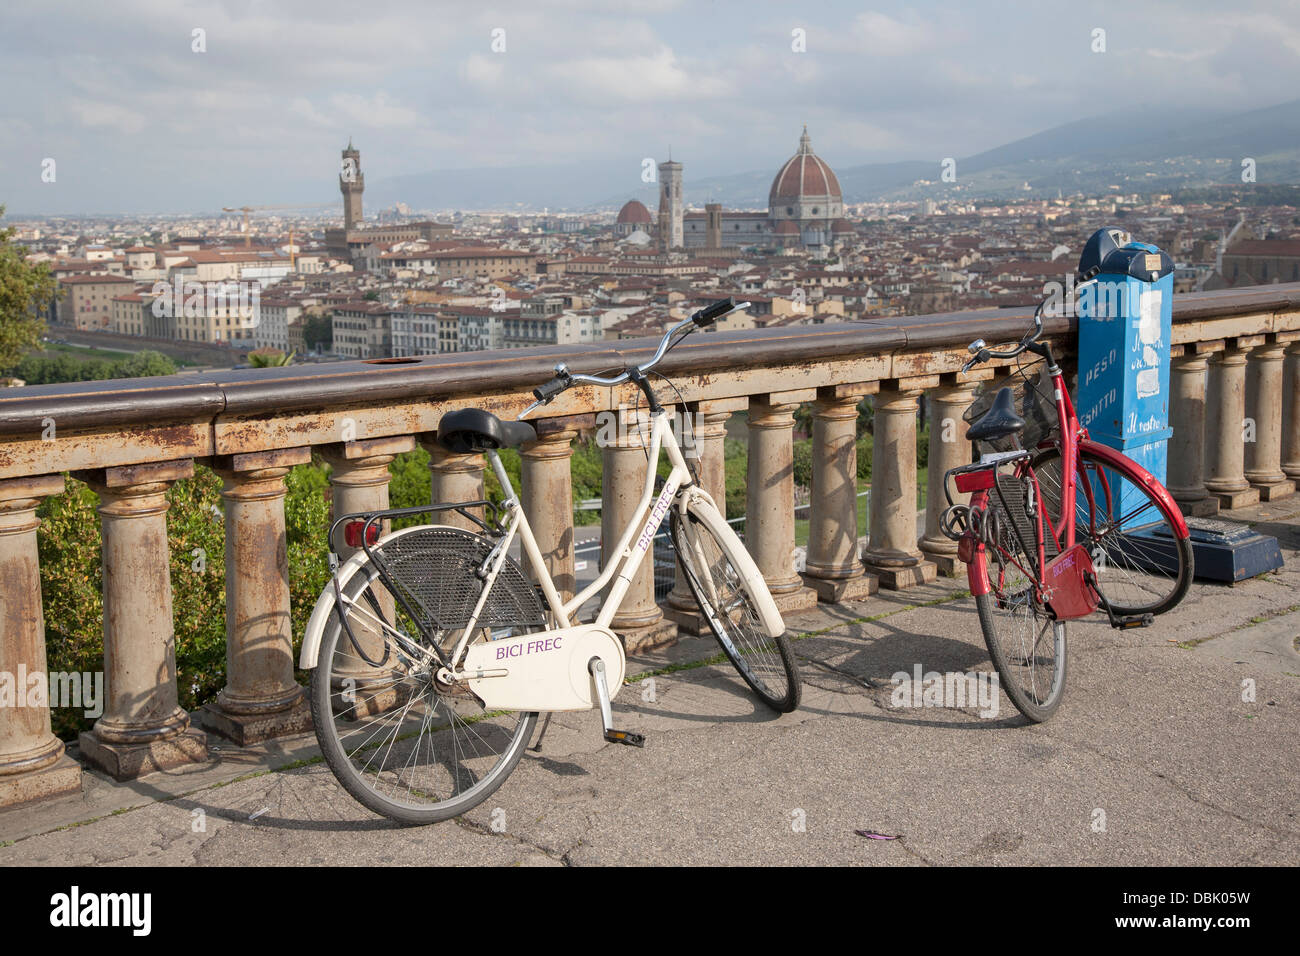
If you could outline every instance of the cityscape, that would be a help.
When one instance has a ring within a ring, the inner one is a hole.
[[[1294,796],[1300,711],[1300,2],[784,3],[736,0],[458,4],[445,0],[129,0],[109,5],[54,0],[0,11],[0,18],[0,464],[0,867],[25,868],[0,913],[7,925],[192,940],[200,904],[288,903],[277,928],[217,929],[236,938],[418,939],[420,921],[372,918],[355,892],[318,918],[304,903],[320,881],[285,880],[272,866],[374,877],[405,867],[726,867],[741,880],[781,867],[891,867],[872,908],[910,929],[958,894],[1005,936],[1190,928],[1222,939],[1284,920],[1275,871],[1300,863]],[[967,869],[1035,867],[1028,905]]]
[[[1027,304],[1042,298],[1045,283],[1062,282],[1077,257],[1080,238],[1114,222],[1147,238],[1175,257],[1175,291],[1186,292],[1300,281],[1300,208],[1295,204],[1112,190],[1103,194],[1013,201],[933,199],[853,202],[804,127],[792,156],[773,174],[766,209],[689,208],[683,200],[686,163],[669,160],[650,168],[660,196],[655,210],[634,197],[617,209],[548,214],[453,210],[425,219],[401,203],[367,216],[362,150],[350,140],[339,154],[340,208],[308,215],[274,207],[228,207],[221,216],[80,220],[55,217],[10,222],[30,261],[48,265],[60,290],[50,309],[49,338],[58,342],[115,350],[156,349],[200,367],[241,364],[253,351],[310,361],[403,357],[462,351],[587,343],[655,335],[708,301],[731,294],[751,303],[749,311],[723,323],[728,329],[794,326]]]

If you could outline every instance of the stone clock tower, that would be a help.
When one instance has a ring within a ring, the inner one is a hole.
[[[364,188],[364,177],[360,165],[360,154],[349,139],[348,146],[343,150],[339,181],[344,203],[345,231],[351,231],[363,221],[362,196]]]

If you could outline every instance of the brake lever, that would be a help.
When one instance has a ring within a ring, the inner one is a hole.
[[[536,400],[519,414],[516,419],[518,421],[522,420],[530,413],[536,409],[549,403],[548,401]]]

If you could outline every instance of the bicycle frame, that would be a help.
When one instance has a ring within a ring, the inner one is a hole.
[[[1037,540],[1033,543],[1037,552],[1038,574],[1033,574],[1003,550],[1004,556],[1035,582],[1035,589],[1043,587],[1047,536],[1051,536],[1061,554],[1068,550],[1076,543],[1077,497],[1081,492],[1088,501],[1089,521],[1096,522],[1099,513],[1095,496],[1097,492],[1090,481],[1080,479],[1084,451],[1118,474],[1121,481],[1138,482],[1148,487],[1168,508],[1174,531],[1182,536],[1187,533],[1181,511],[1167,490],[1150,473],[1115,449],[1091,440],[1081,424],[1065,383],[1063,371],[1054,362],[1050,368],[1060,435],[1053,443],[1061,453],[1061,527],[1056,528],[1043,508],[1035,509],[1037,520]],[[991,590],[987,572],[986,544],[979,542],[971,555],[970,585],[973,594],[987,594]],[[1098,471],[1098,477],[1107,508],[1100,514],[1110,514],[1115,495],[1105,471]],[[970,504],[972,510],[984,511],[988,508],[990,495],[987,489],[973,492]],[[1030,474],[1036,499],[1040,494],[1036,475],[1032,471],[1029,459],[1017,465],[1018,475]],[[997,461],[990,466],[996,472]]]
[[[1041,508],[1034,509],[1036,517],[1036,541],[1022,543],[1027,549],[1036,552],[1038,573],[1033,575],[1011,555],[1003,551],[1005,556],[1041,589],[1046,558],[1045,544],[1049,533],[1063,553],[1075,544],[1075,501],[1078,490],[1076,472],[1079,443],[1087,440],[1086,430],[1081,427],[1065,383],[1063,370],[1051,359],[1050,373],[1054,391],[1053,397],[1059,424],[1059,436],[1055,443],[1059,447],[1063,463],[1061,484],[1062,514],[1062,528],[1056,529]],[[986,544],[977,541],[974,550],[967,560],[971,567],[970,581],[972,593],[978,595],[990,593],[990,586],[987,573]],[[990,492],[988,488],[972,492],[970,507],[972,512],[985,512],[989,506]],[[1035,499],[1040,495],[1037,479],[1030,467],[1030,458],[1017,462],[1017,475],[1030,474]],[[989,460],[987,469],[978,468],[979,463],[968,466],[961,471],[975,471],[990,470],[996,475],[1000,460]]]
[[[613,550],[614,558],[591,584],[565,603],[561,597],[547,568],[534,534],[496,451],[488,451],[489,462],[506,496],[502,509],[507,515],[505,535],[495,545],[496,556],[474,610],[448,662],[455,669],[461,662],[513,540],[518,535],[524,553],[559,628],[570,628],[578,609],[607,586],[611,586],[593,623],[607,629],[620,607],[646,553],[650,550],[658,527],[682,486],[690,484],[691,473],[671,428],[669,417],[663,409],[651,412],[649,435],[650,445],[642,494],[635,511]],[[659,455],[666,450],[672,467],[658,498],[653,494]]]

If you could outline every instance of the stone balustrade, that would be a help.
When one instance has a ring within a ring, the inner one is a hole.
[[[386,507],[390,461],[418,443],[430,451],[433,495],[441,501],[482,497],[484,459],[447,453],[432,440],[442,414],[468,404],[513,417],[560,359],[576,371],[595,372],[647,359],[655,341],[630,340],[590,346],[448,355],[9,389],[0,392],[0,674],[45,672],[46,654],[37,550],[39,502],[63,492],[66,473],[85,479],[99,497],[103,550],[105,711],[80,742],[81,757],[120,779],[208,759],[206,736],[178,704],[167,539],[167,488],[203,462],[224,479],[228,675],[225,688],[198,716],[206,729],[241,744],[304,731],[310,724],[302,688],[294,681],[284,521],[285,473],[316,451],[332,464],[332,497],[339,513]],[[941,502],[943,471],[970,459],[962,416],[993,366],[960,373],[969,340],[1012,341],[1027,328],[1033,310],[1022,308],[693,335],[659,366],[678,388],[670,397],[692,415],[701,482],[720,502],[724,499],[723,438],[730,415],[748,416],[747,543],[784,611],[864,598],[878,587],[900,589],[964,571],[931,506],[918,536],[916,451],[918,399],[925,394],[930,412],[928,502]],[[1188,514],[1208,514],[1294,493],[1300,464],[1300,283],[1175,297],[1169,486]],[[546,561],[562,593],[575,590],[570,443],[602,413],[624,415],[637,404],[633,391],[579,387],[563,394],[537,418],[538,441],[523,449],[522,496]],[[52,733],[48,707],[0,707],[0,807],[79,789],[81,770]],[[631,651],[666,642],[703,627],[683,581],[657,606],[648,562],[614,622]],[[640,495],[645,455],[637,422],[628,420],[604,449],[604,540],[610,542]],[[796,574],[792,440],[797,408],[811,404],[814,442],[812,505],[804,571]],[[875,409],[870,527],[865,548],[859,548],[856,469],[856,405],[870,395]],[[1074,319],[1047,319],[1046,333],[1067,360],[1073,348]]]

